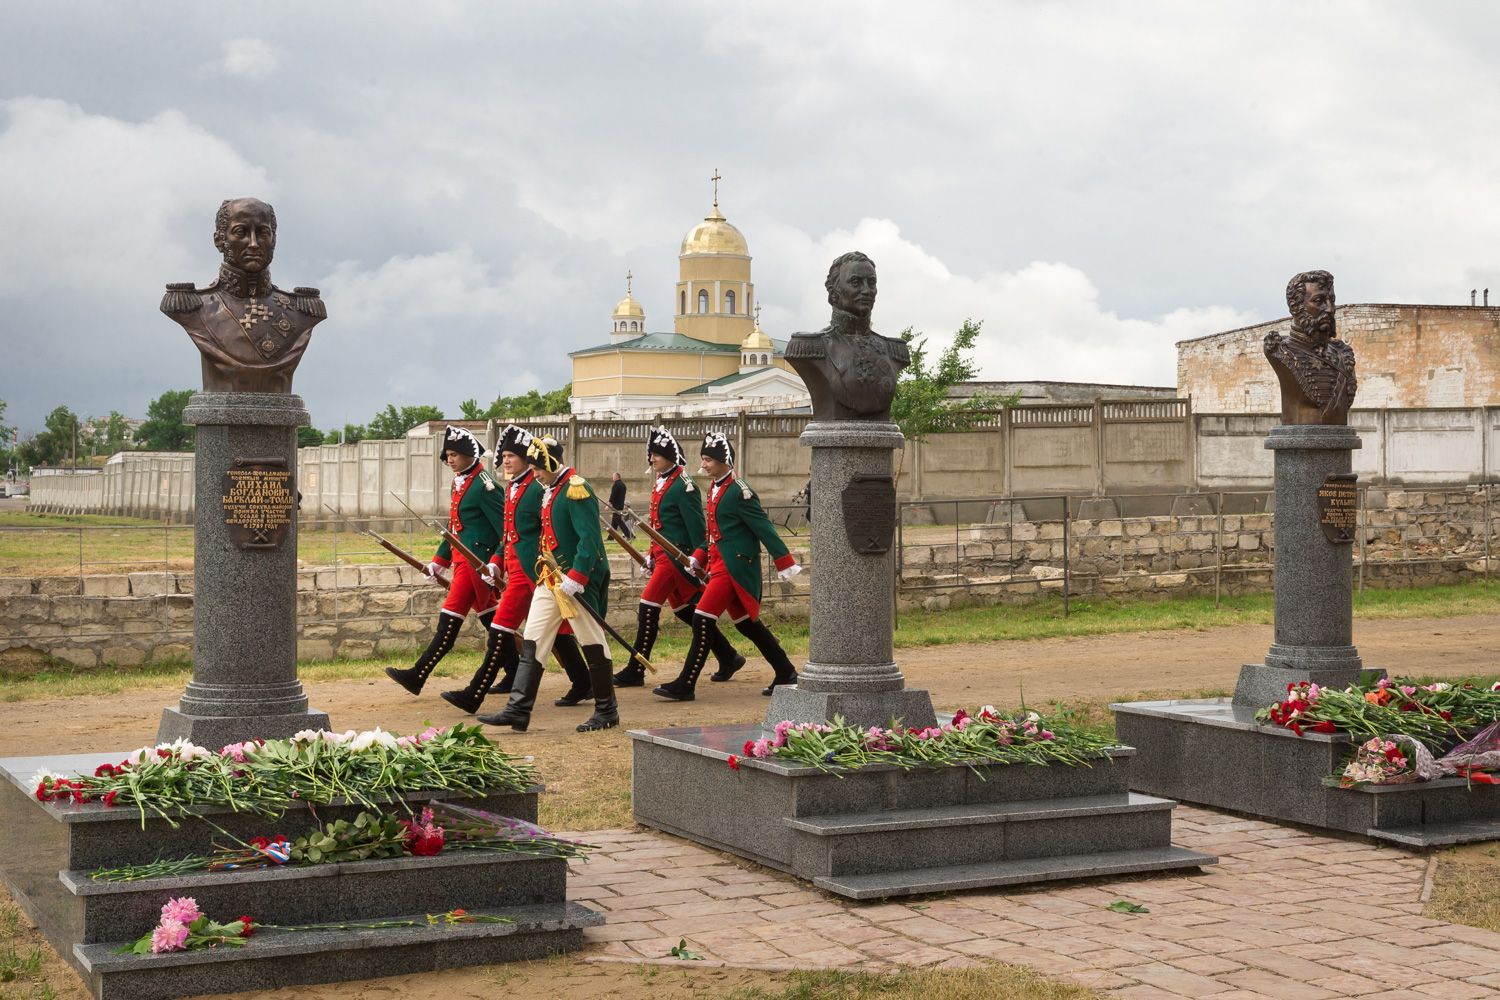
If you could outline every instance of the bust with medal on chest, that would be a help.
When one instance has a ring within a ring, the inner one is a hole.
[[[202,289],[191,283],[169,283],[160,310],[184,328],[201,353],[204,392],[243,392],[290,393],[293,373],[308,345],[313,327],[327,316],[317,288],[297,287],[289,293],[272,285],[269,269],[276,243],[276,215],[271,206],[255,198],[226,200],[220,206],[215,219],[214,244],[223,256],[218,278]]]
[[[833,311],[829,326],[817,333],[796,333],[790,340],[784,356],[810,390],[814,420],[888,421],[899,372],[910,363],[909,349],[901,339],[881,336],[871,329],[871,317],[876,295],[876,269],[868,256],[856,251],[839,256],[831,265],[825,284]]]
[[[1273,332],[1264,337],[1263,349],[1280,383],[1283,425],[1313,424],[1344,425],[1357,388],[1354,351],[1348,344],[1338,340],[1335,323],[1335,298],[1333,276],[1328,272],[1319,270],[1299,273],[1287,284],[1286,299],[1293,320],[1289,337]]]

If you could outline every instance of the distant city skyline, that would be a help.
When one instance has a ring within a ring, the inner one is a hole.
[[[294,381],[320,429],[365,421],[383,405],[433,404],[456,416],[459,400],[552,389],[569,380],[568,351],[604,341],[628,269],[651,330],[670,330],[679,240],[708,211],[716,169],[722,210],[748,239],[765,332],[780,339],[826,322],[822,275],[836,254],[859,247],[880,266],[876,328],[892,336],[911,325],[940,345],[967,316],[984,322],[978,353],[984,379],[1174,383],[1175,341],[1279,317],[1286,277],[1315,266],[1335,272],[1340,301],[1468,304],[1471,287],[1500,292],[1500,257],[1489,212],[1500,142],[1484,115],[1496,84],[1500,13],[1490,5],[1368,3],[1209,5],[1183,2],[805,5],[439,3],[386,16],[365,4],[264,4],[253,22],[184,0],[137,9],[106,5],[0,9],[8,53],[0,69],[0,390],[6,422],[33,433],[53,406],[138,417],[161,391],[199,386],[198,352],[156,308],[166,281],[211,281],[218,262],[209,238],[220,199],[253,194],[276,205],[281,230],[272,275],[280,286],[318,285],[329,307]]]

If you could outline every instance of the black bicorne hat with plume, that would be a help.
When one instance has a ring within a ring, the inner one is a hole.
[[[731,467],[735,464],[734,450],[727,436],[719,432],[708,432],[705,436],[700,453]]]
[[[664,427],[653,428],[649,433],[646,455],[648,463],[653,455],[661,455],[679,466],[686,466],[687,458],[676,438]]]
[[[517,455],[524,459],[527,458],[531,444],[534,439],[530,432],[514,424],[510,424],[501,430],[496,447],[497,455],[509,452]]]
[[[479,458],[487,452],[482,444],[471,432],[464,428],[452,425],[448,425],[445,430],[440,458],[446,459],[448,452],[454,452],[471,459]]]

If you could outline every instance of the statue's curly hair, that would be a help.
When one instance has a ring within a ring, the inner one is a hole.
[[[257,199],[225,199],[217,210],[215,220],[214,238],[216,246],[226,234],[229,221],[229,207],[233,202],[241,200],[259,200]],[[277,222],[274,208],[267,203],[262,202],[267,208],[273,230],[277,229]]]
[[[1296,316],[1306,297],[1306,285],[1310,283],[1319,285],[1332,291],[1334,286],[1333,276],[1326,270],[1315,270],[1300,273],[1292,277],[1286,286],[1286,300],[1291,315]]]
[[[872,268],[876,265],[867,255],[859,251],[851,251],[838,256],[832,263],[825,281],[825,288],[829,295],[831,304],[834,287],[840,270],[844,264],[852,262],[861,262],[868,263]]]

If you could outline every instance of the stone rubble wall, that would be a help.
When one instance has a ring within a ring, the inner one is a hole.
[[[1272,581],[1272,513],[1080,519],[1069,521],[1066,561],[1062,520],[1013,520],[959,527],[957,541],[936,541],[932,529],[912,529],[902,545],[900,606],[905,609],[1018,603],[1059,596],[1066,580],[1073,595],[1129,595],[1214,594],[1234,595],[1270,589]],[[111,576],[0,578],[0,669],[30,669],[49,657],[85,668],[191,658],[192,573],[145,572]],[[1365,494],[1363,545],[1355,548],[1356,570],[1368,588],[1422,586],[1500,576],[1500,486],[1443,491],[1371,490]],[[405,566],[363,565],[298,571],[299,657],[308,661],[409,653],[427,644],[444,592]],[[633,637],[641,576],[618,555],[613,556],[609,618],[625,636]],[[772,616],[804,617],[812,572],[781,584],[767,566],[765,603]],[[484,641],[479,624],[471,619],[460,642],[476,648]],[[810,560],[804,542],[794,550],[804,567]],[[1011,505],[993,506],[998,519]]]

